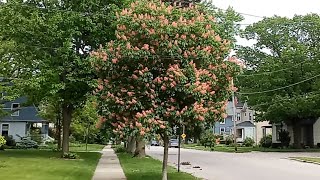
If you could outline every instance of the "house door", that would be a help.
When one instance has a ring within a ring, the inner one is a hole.
[[[2,124],[1,129],[1,135],[7,137],[9,136],[9,124]]]

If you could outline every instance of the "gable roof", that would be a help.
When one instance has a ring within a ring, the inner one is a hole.
[[[5,122],[44,122],[48,121],[39,116],[39,114],[37,109],[34,105],[30,105],[28,106],[23,106],[19,108],[19,116],[11,116],[11,114],[8,115],[2,118],[0,118],[0,121]],[[7,112],[11,111],[11,104],[14,103],[18,103],[21,105],[23,105],[26,101],[27,103],[27,98],[25,97],[20,97],[15,100],[10,102],[6,102],[4,105],[4,111],[8,111]]]
[[[238,127],[255,127],[255,126],[252,122],[248,121],[243,121],[245,122],[242,122],[236,125]]]

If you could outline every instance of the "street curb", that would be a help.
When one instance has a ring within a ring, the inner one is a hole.
[[[299,161],[300,162],[309,163],[313,164],[320,165],[320,163],[318,162],[311,161],[305,160],[303,160],[296,158],[289,157],[288,159],[291,160]]]

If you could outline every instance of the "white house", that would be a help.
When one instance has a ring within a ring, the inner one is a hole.
[[[30,135],[30,130],[33,125],[41,123],[40,124],[41,130],[41,134],[43,137],[47,137],[48,133],[48,122],[39,116],[38,113],[37,108],[34,106],[21,107],[23,106],[21,105],[28,101],[25,97],[21,97],[11,102],[8,102],[4,103],[4,108],[2,108],[10,114],[0,119],[0,135],[5,136],[12,136],[16,141],[17,142],[21,140],[21,137],[25,137],[29,135]]]
[[[258,144],[262,137],[266,136],[267,134],[271,134],[271,126],[268,121],[260,122],[254,122],[254,118],[255,112],[249,108],[247,107],[247,103],[237,103],[236,106],[236,122],[237,138],[237,142],[243,142],[245,138],[249,137],[251,138]],[[214,127],[213,130],[215,134],[220,134],[229,135],[233,134],[233,132],[234,124],[232,119],[233,113],[233,109],[232,102],[230,101],[227,106],[227,118],[225,118],[223,122],[216,122]]]

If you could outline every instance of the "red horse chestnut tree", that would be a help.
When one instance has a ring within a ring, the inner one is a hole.
[[[213,123],[227,117],[226,108],[228,99],[235,88],[231,83],[232,78],[239,72],[240,68],[235,59],[226,60],[232,42],[226,38],[225,33],[209,9],[202,5],[189,5],[189,7],[175,7],[157,0],[141,0],[131,4],[130,8],[124,9],[118,13],[116,22],[117,28],[116,35],[117,39],[96,51],[91,53],[92,65],[99,77],[98,86],[95,92],[99,96],[102,112],[99,124],[106,123],[111,125],[115,134],[122,138],[134,135],[138,138],[145,138],[158,134],[162,137],[164,144],[163,179],[167,179],[167,173],[168,143],[174,126],[191,126],[202,123]]]

